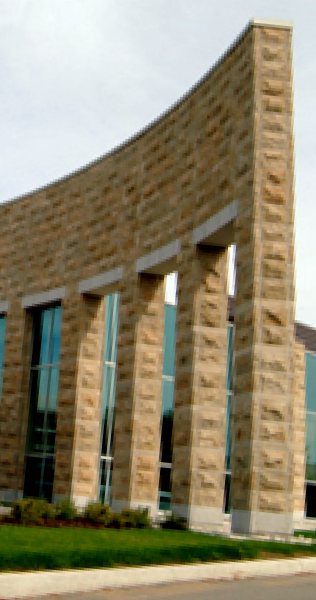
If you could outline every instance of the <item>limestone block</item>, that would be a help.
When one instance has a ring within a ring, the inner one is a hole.
[[[262,342],[266,344],[284,346],[286,342],[287,332],[281,327],[269,325],[263,327],[262,338]]]
[[[260,485],[262,490],[267,491],[285,491],[287,487],[287,473],[272,475],[274,474],[264,471],[260,476]]]
[[[287,436],[287,428],[285,423],[280,423],[268,421],[263,421],[260,428],[260,439],[273,442],[286,442]]]
[[[278,513],[282,514],[283,512],[287,512],[286,509],[287,508],[286,495],[281,493],[274,493],[274,491],[270,494],[266,493],[260,493],[259,500],[259,510],[265,511],[267,512]]]
[[[287,376],[282,376],[278,373],[272,373],[268,374],[263,374],[261,378],[262,386],[262,392],[266,394],[270,393],[279,394],[285,394],[287,390],[288,380]]]
[[[199,473],[197,479],[197,484],[203,491],[203,489],[212,490],[216,490],[218,484],[217,479],[217,478],[208,473]]]
[[[260,451],[260,463],[263,468],[267,469],[278,470],[283,471],[286,467],[286,451],[282,450],[270,449],[267,448]]]
[[[219,453],[207,453],[203,452],[203,453],[200,451],[197,457],[197,465],[198,471],[202,472],[203,471],[211,471],[213,470],[218,471],[218,470],[220,466],[220,458],[218,454]]]

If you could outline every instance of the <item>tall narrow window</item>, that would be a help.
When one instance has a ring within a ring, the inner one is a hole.
[[[163,372],[162,381],[162,416],[160,462],[159,502],[159,510],[166,510],[170,509],[171,489],[172,448],[172,436],[174,409],[174,387],[175,375],[174,371],[175,353],[176,315],[176,306],[165,302],[164,352]]]
[[[32,359],[31,363],[29,417],[24,490],[24,496],[30,497],[44,497],[51,502],[54,476],[55,443],[58,397],[59,359],[61,324],[62,309],[59,305],[34,312],[33,322]]]
[[[2,386],[3,378],[3,363],[4,351],[5,335],[6,323],[6,319],[5,315],[0,315],[0,403],[1,401]]]
[[[101,442],[100,476],[99,497],[101,502],[109,505],[110,499],[113,463],[113,437],[115,413],[116,369],[117,342],[118,332],[119,294],[108,295],[106,300],[105,331],[104,358],[103,391],[103,410]]]
[[[312,518],[316,518],[316,354],[307,351],[305,354],[306,365],[305,372],[305,379],[306,393],[305,397],[306,417],[306,473],[305,477],[306,489],[306,516]]]
[[[232,413],[231,415],[232,407],[233,385],[233,344],[234,326],[229,323],[227,334],[227,369],[226,373],[227,379],[226,414],[226,441],[225,464],[225,488],[224,507],[225,513],[230,513],[230,494],[231,472],[231,427]]]

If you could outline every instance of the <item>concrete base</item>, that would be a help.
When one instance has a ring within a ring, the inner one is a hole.
[[[171,511],[177,515],[186,519],[187,519],[190,529],[197,529],[205,531],[223,531],[225,516],[221,508],[213,507],[192,506],[187,506],[176,504],[171,504]]]
[[[314,518],[308,518],[304,517],[300,523],[295,522],[295,529],[298,529],[308,531],[315,531],[316,529],[316,519]]]
[[[53,504],[57,504],[63,501],[68,501],[70,500],[79,511],[84,509],[85,507],[91,503],[97,502],[97,498],[82,496],[74,496],[70,498],[68,496],[61,494],[54,494],[52,500]]]
[[[135,509],[133,510],[142,509],[140,510],[148,509],[150,518],[154,519],[158,516],[158,512],[159,512],[157,503],[155,503],[136,501],[130,502],[122,500],[112,500],[111,509],[115,512],[119,513],[128,508]]]
[[[23,491],[21,490],[0,490],[0,501],[3,502],[10,502],[10,503],[23,498]]]
[[[232,518],[231,530],[233,533],[250,534],[259,534],[268,535],[272,534],[288,536],[293,534],[293,513],[287,513],[283,514],[254,511],[252,512],[248,511],[232,510],[231,513]]]
[[[299,529],[303,528],[305,520],[305,516],[304,511],[295,511],[293,514],[293,529]]]

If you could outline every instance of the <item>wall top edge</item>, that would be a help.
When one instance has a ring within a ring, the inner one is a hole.
[[[90,169],[96,166],[106,159],[111,157],[123,150],[137,141],[149,132],[177,109],[191,96],[196,92],[213,73],[228,57],[242,41],[253,26],[254,22],[250,20],[228,47],[220,54],[218,58],[206,73],[186,91],[172,104],[158,116],[134,134],[104,154],[84,165],[39,187],[4,201],[0,203],[0,210],[6,205],[17,202],[43,192],[54,186],[59,185],[75,177],[82,175]]]
[[[135,142],[161,122],[175,110],[195,92],[219,66],[240,43],[251,28],[255,26],[292,29],[293,27],[293,22],[289,20],[277,20],[251,19],[227,48],[222,53],[208,71],[170,106],[148,124],[131,136],[104,154],[86,164],[71,172],[30,191],[21,194],[15,197],[6,200],[0,203],[0,210],[4,206],[24,199],[45,191],[53,186],[58,185],[84,173],[104,160],[116,154]]]
[[[273,20],[265,19],[253,19],[250,21],[250,25],[254,26],[267,27],[275,28],[288,29],[293,29],[293,21],[289,20],[281,20],[275,19],[277,20],[271,19]]]

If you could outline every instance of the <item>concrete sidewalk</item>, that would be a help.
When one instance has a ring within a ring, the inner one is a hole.
[[[95,591],[105,589],[178,582],[209,580],[228,580],[258,577],[265,577],[316,573],[316,557],[305,558],[270,560],[225,562],[178,565],[166,565],[162,566],[104,569],[49,571],[22,573],[0,573],[0,600],[8,599],[80,592]]]

